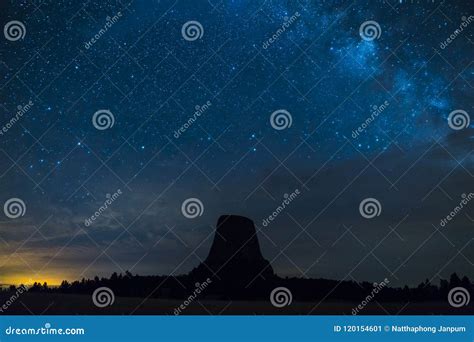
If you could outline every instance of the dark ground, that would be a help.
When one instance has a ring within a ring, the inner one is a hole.
[[[37,294],[26,294],[20,296],[3,314],[12,315],[73,315],[78,314],[107,315],[173,315],[173,311],[182,304],[183,300],[173,300],[152,298],[145,300],[141,298],[123,297],[117,297],[111,306],[104,308],[95,307],[90,295],[58,294],[45,293]],[[293,302],[289,306],[281,308],[273,307],[269,301],[239,301],[195,300],[181,313],[185,315],[245,315],[258,314],[277,315],[281,314],[292,315],[304,314],[323,315],[350,315],[353,308],[361,303],[356,303],[328,301],[322,302]],[[396,315],[428,315],[432,314],[453,315],[461,315],[474,314],[474,304],[460,308],[452,308],[448,303],[439,301],[411,303],[378,302],[374,300],[360,311],[359,315],[383,315],[387,314]],[[9,297],[4,293],[0,297],[0,303],[5,303]]]

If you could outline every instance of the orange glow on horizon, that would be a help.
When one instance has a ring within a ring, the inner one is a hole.
[[[36,282],[42,284],[46,283],[50,286],[59,286],[63,280],[69,280],[64,277],[43,277],[39,276],[34,278],[22,275],[17,276],[13,275],[8,277],[1,277],[0,283],[4,285],[13,285],[18,286],[22,284],[31,286]]]

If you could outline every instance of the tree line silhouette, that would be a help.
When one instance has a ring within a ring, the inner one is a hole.
[[[228,286],[227,281],[212,280],[212,284],[199,296],[203,299],[207,298],[218,299],[257,299],[267,300],[271,290],[278,286],[283,286],[290,289],[295,301],[310,301],[323,299],[349,301],[358,301],[365,297],[377,285],[369,282],[341,281],[324,279],[288,278],[275,276],[271,279],[260,279],[247,288],[237,289]],[[26,286],[28,293],[92,294],[95,289],[104,286],[111,288],[116,296],[123,297],[143,297],[177,299],[184,299],[201,282],[192,275],[170,276],[146,276],[134,275],[127,271],[123,274],[113,273],[110,278],[98,277],[70,282],[64,280],[60,286],[50,286],[36,282],[30,286]],[[441,279],[438,286],[433,284],[427,279],[415,287],[395,287],[385,286],[377,294],[377,301],[392,301],[397,302],[404,301],[417,302],[439,300],[445,300],[451,288],[460,286],[472,293],[474,286],[466,275],[461,278],[454,272],[449,280]],[[17,290],[16,286],[12,285],[1,291],[12,292]]]
[[[119,297],[163,298],[170,299],[185,299],[202,283],[208,279],[212,279],[211,283],[200,294],[200,298],[231,300],[268,300],[270,294],[276,287],[285,287],[291,291],[294,301],[335,300],[333,301],[357,302],[375,291],[378,301],[413,302],[441,300],[445,301],[450,289],[461,286],[471,293],[474,286],[465,275],[462,279],[454,272],[448,280],[441,279],[438,286],[426,280],[415,287],[391,287],[388,278],[384,280],[382,288],[379,284],[344,280],[315,279],[292,277],[281,277],[276,274],[271,265],[261,252],[256,229],[252,220],[246,217],[237,215],[223,215],[218,218],[214,239],[206,259],[187,274],[174,276],[146,276],[134,275],[128,271],[123,274],[113,273],[110,278],[97,277],[70,282],[64,280],[60,286],[52,287],[45,283],[35,283],[27,289],[29,293],[92,294],[98,287],[108,287]],[[16,287],[11,287],[8,291],[15,291]]]

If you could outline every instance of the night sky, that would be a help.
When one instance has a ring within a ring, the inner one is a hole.
[[[474,278],[474,203],[466,204],[445,226],[439,222],[473,192],[474,160],[473,50],[474,6],[472,1],[262,1],[181,1],[33,1],[1,1],[0,26],[15,20],[24,24],[23,37],[0,36],[0,205],[15,197],[24,201],[24,215],[14,219],[0,211],[0,284],[43,281],[51,283],[127,271],[140,274],[184,274],[200,263],[208,253],[218,217],[223,214],[245,215],[255,221],[263,253],[279,275],[375,281],[390,278],[391,285],[416,284],[428,278],[435,283],[454,272]],[[182,214],[182,203],[189,198],[199,199],[203,209],[201,215],[191,219]],[[364,218],[358,207],[365,198],[375,198],[380,204],[379,216]],[[262,222],[296,189],[300,193],[269,225]],[[289,119],[286,126],[274,128],[270,119],[275,111]],[[93,119],[96,112],[114,119],[98,130]],[[85,223],[108,199],[112,203],[90,224]],[[455,128],[449,116],[452,112],[466,120]],[[450,42],[443,44],[464,22],[466,27]],[[368,37],[359,27],[370,20],[372,24]],[[193,26],[189,32],[182,26],[191,21]],[[29,109],[20,116],[18,106]],[[179,131],[192,118],[197,120]]]

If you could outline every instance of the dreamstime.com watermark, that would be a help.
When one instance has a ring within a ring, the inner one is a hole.
[[[266,227],[270,224],[271,221],[275,220],[278,215],[286,208],[290,205],[290,203],[298,197],[301,193],[298,188],[290,194],[284,194],[284,198],[280,205],[273,211],[273,213],[266,218],[262,220],[262,224],[265,228]]]
[[[93,222],[104,213],[115,200],[122,195],[122,192],[119,188],[115,193],[111,194],[107,194],[106,197],[107,198],[94,214],[84,221],[85,226],[87,227],[91,226]]]
[[[380,38],[382,31],[380,26],[378,22],[373,20],[369,20],[362,23],[359,28],[359,34],[364,41],[370,42],[372,41]]]
[[[463,16],[461,19],[462,21],[458,28],[446,39],[442,42],[440,44],[440,49],[444,49],[454,41],[464,30],[466,28],[470,25],[473,20],[474,22],[474,16],[470,15],[472,16],[467,17]]]
[[[181,29],[181,33],[183,38],[188,41],[195,41],[202,38],[204,34],[204,29],[201,23],[197,21],[193,20],[184,23]]]
[[[372,106],[372,111],[370,116],[356,129],[352,131],[352,138],[354,139],[358,138],[360,134],[364,132],[369,125],[374,121],[375,121],[378,116],[385,111],[385,109],[389,106],[389,102],[385,101],[382,105],[378,106],[376,105]]]
[[[84,47],[88,50],[116,23],[117,23],[122,16],[122,14],[119,10],[113,17],[107,16],[106,18],[106,22],[102,28],[88,41],[84,43]]]
[[[207,278],[204,282],[195,284],[195,288],[192,294],[188,296],[186,300],[178,307],[174,309],[174,315],[178,315],[182,313],[202,292],[204,290],[213,282],[210,278]]]
[[[287,288],[285,287],[278,287],[274,289],[273,289],[270,295],[270,300],[271,304],[275,307],[280,308],[291,305],[293,298],[291,291]]]
[[[282,25],[277,30],[273,35],[262,44],[262,49],[266,49],[278,39],[282,34],[286,32],[286,30],[302,15],[297,11],[290,17],[284,17],[284,21]]]
[[[8,335],[85,335],[85,328],[52,328],[50,323],[45,323],[44,327],[36,328],[17,328],[10,326],[5,329],[5,334]]]
[[[13,20],[5,24],[4,29],[4,35],[7,40],[12,41],[17,41],[21,39],[22,41],[25,37],[26,33],[26,28],[24,24],[20,21],[16,20]]]
[[[389,281],[386,277],[382,282],[373,284],[373,288],[370,294],[368,294],[362,302],[354,308],[352,310],[352,315],[356,315],[368,305],[380,291],[388,285]]]
[[[100,308],[102,308],[113,305],[115,301],[115,295],[112,289],[104,286],[98,288],[93,292],[92,296],[92,300],[94,305]]]
[[[470,294],[468,290],[466,288],[462,287],[455,287],[450,290],[448,294],[448,302],[452,307],[457,308],[458,308],[469,305],[470,299]]]
[[[2,127],[0,131],[0,135],[2,136],[7,133],[9,129],[13,127],[22,117],[25,114],[33,107],[34,103],[30,100],[27,104],[23,105],[18,105],[17,107],[17,111],[13,117]]]
[[[201,106],[197,105],[195,107],[195,111],[192,116],[188,118],[188,119],[179,129],[174,131],[174,137],[177,139],[189,129],[199,117],[203,114],[212,106],[212,102],[211,101],[207,101],[206,103]]]
[[[440,220],[440,225],[441,227],[445,227],[448,223],[449,222],[456,217],[458,213],[462,211],[474,197],[474,193],[471,193],[467,194],[462,194],[461,197],[462,199],[456,207],[454,207],[448,215]]]
[[[4,313],[4,311],[8,310],[8,309],[20,296],[22,294],[28,291],[28,287],[26,285],[22,285],[17,288],[16,289],[15,293],[10,296],[0,308],[0,313]]]

